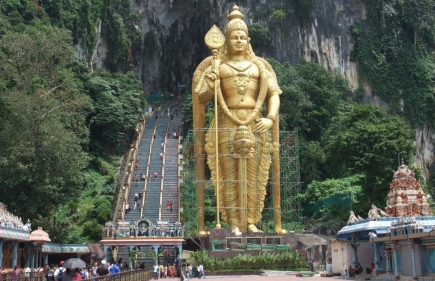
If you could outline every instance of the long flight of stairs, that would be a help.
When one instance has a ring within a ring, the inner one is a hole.
[[[138,166],[135,170],[130,185],[130,191],[128,195],[128,200],[131,211],[124,214],[124,220],[133,222],[142,219],[147,220],[155,224],[159,221],[165,221],[172,223],[179,221],[178,210],[179,206],[178,183],[178,162],[179,140],[173,136],[174,132],[180,133],[182,116],[179,102],[163,107],[150,118],[147,120],[139,146],[135,161],[138,161]],[[122,257],[122,263],[129,262],[127,245],[118,248],[118,259]],[[138,264],[143,264],[149,268],[154,263],[153,259],[148,256],[138,256]],[[169,260],[165,255],[159,258],[159,262],[166,263],[177,255],[176,249],[169,246],[170,254]],[[141,218],[141,208],[134,209],[135,195],[137,193],[143,196],[136,201],[143,204],[143,214]],[[171,212],[166,209],[166,201],[172,202],[173,211]],[[140,252],[152,250],[150,246],[141,246]],[[142,180],[140,174],[144,174],[149,177],[146,181]],[[157,178],[154,177],[154,171],[158,174]],[[137,184],[134,176],[138,178]]]

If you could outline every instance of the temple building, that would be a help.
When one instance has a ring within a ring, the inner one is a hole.
[[[47,233],[40,228],[32,232],[30,220],[23,224],[22,219],[9,212],[5,204],[0,203],[0,268],[12,268],[15,266],[22,268],[27,265],[31,268],[37,268],[47,264],[57,264],[62,260],[73,257],[79,257],[90,254],[87,244],[61,244],[49,243],[50,240]]]
[[[371,274],[382,280],[404,279],[433,280],[435,275],[435,218],[429,202],[431,198],[425,194],[413,171],[403,164],[398,167],[393,177],[384,210],[373,205],[369,211],[367,219],[362,219],[351,212],[347,226],[343,227],[337,234],[337,240],[331,243],[332,268],[333,272],[343,272],[350,266],[360,265],[364,268],[368,268],[371,263],[375,263],[375,268]]]

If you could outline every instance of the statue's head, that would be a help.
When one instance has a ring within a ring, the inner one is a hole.
[[[244,16],[240,11],[238,6],[234,6],[232,9],[232,12],[228,15],[228,19],[229,21],[226,28],[225,32],[225,36],[227,40],[229,39],[232,32],[237,30],[238,31],[244,31],[247,37],[249,35],[247,26],[243,20]]]
[[[234,6],[231,13],[227,16],[229,21],[225,30],[225,37],[226,41],[225,52],[227,54],[236,54],[245,53],[249,59],[254,56],[252,49],[249,42],[250,41],[247,24],[243,21],[244,15],[240,11],[238,6]]]

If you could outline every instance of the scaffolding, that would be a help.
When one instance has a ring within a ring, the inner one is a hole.
[[[206,231],[216,227],[216,202],[215,189],[212,183],[210,171],[207,164],[207,155],[202,148],[198,148],[199,143],[198,138],[203,138],[207,132],[206,128],[198,130],[190,130],[184,140],[182,152],[183,156],[181,176],[182,180],[180,196],[183,209],[182,217],[186,226],[186,230],[190,236],[194,236],[198,235],[198,231],[201,227],[198,223],[198,217],[204,217]],[[261,230],[267,233],[275,233],[275,228],[274,211],[273,204],[273,196],[272,187],[274,182],[279,182],[281,196],[280,197],[282,229],[293,230],[296,226],[300,224],[302,214],[299,196],[300,192],[300,185],[299,148],[297,131],[279,131],[279,137],[280,141],[279,148],[279,159],[280,167],[278,175],[271,167],[269,173],[269,178],[266,187],[266,194],[264,200],[264,207],[261,212],[261,220],[255,225]],[[223,153],[219,155],[220,162],[228,160],[232,155]],[[222,185],[234,186],[235,180],[230,179],[221,182]],[[225,210],[228,216],[239,211],[228,207]],[[204,198],[198,198],[197,189],[203,189]],[[198,165],[203,166],[204,172],[200,171],[203,175],[198,177]],[[204,204],[198,204],[204,206],[198,208],[197,200],[203,200]],[[222,221],[222,227],[227,228],[231,226]],[[248,179],[253,182],[258,182],[257,177]],[[256,156],[258,161],[262,161],[261,156]],[[223,130],[219,130],[219,134],[228,132]],[[227,152],[231,151],[229,146]],[[261,193],[259,186],[258,193]],[[233,145],[228,142],[228,146]],[[203,180],[198,180],[198,178],[203,178]],[[203,153],[194,153],[199,151]],[[274,157],[272,153],[272,162]]]

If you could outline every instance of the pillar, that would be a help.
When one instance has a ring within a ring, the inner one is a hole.
[[[3,250],[4,240],[1,240],[0,238],[0,268],[3,268]]]
[[[392,250],[393,248],[394,258],[394,270],[395,280],[398,281],[400,280],[398,266],[398,262],[397,243],[396,241],[393,241]]]
[[[351,245],[353,249],[353,255],[352,262],[354,267],[359,264],[357,253],[357,243],[356,234],[354,233],[352,233],[351,241]]]
[[[47,265],[48,263],[48,253],[44,253],[43,256],[43,261],[44,265]]]
[[[409,239],[410,245],[409,244],[411,251],[411,257],[413,273],[413,278],[414,280],[418,280],[416,264],[415,257],[415,246],[414,239]]]
[[[107,262],[108,258],[108,255],[110,246],[105,245],[103,246],[104,252],[104,258]]]
[[[386,273],[388,274],[392,274],[392,270],[391,257],[391,249],[388,249],[384,250],[384,255],[386,259]]]
[[[374,253],[375,257],[374,258],[374,262],[376,267],[375,268],[376,272],[383,272],[384,270],[383,264],[380,258],[380,247],[381,243],[379,242],[375,242],[374,245]]]
[[[178,254],[177,258],[180,262],[182,259],[182,245],[176,245],[175,248],[176,246],[178,250]]]
[[[18,243],[19,242],[16,241],[12,242],[12,258],[11,262],[12,266],[13,267],[17,266],[18,248]]]
[[[155,263],[158,263],[158,259],[159,249],[161,246],[162,245],[153,245],[153,247],[155,254]]]

